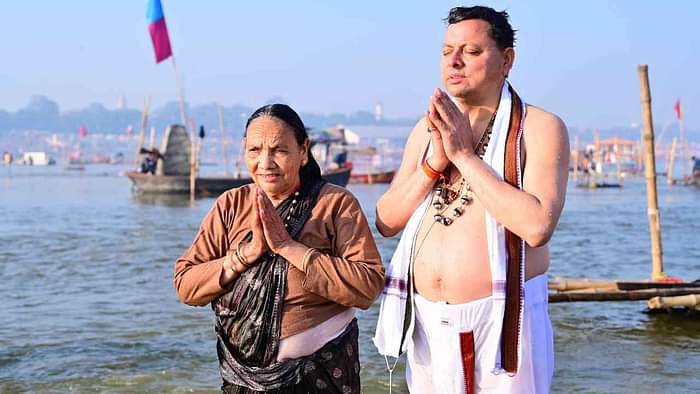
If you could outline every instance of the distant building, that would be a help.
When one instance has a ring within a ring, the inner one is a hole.
[[[21,164],[28,165],[41,166],[52,165],[56,162],[51,158],[44,152],[24,152]]]
[[[127,109],[127,103],[126,98],[124,94],[120,95],[117,101],[116,109],[119,110],[123,110]]]
[[[374,112],[375,120],[378,121],[382,121],[383,119],[383,107],[381,103],[377,103],[375,106]]]

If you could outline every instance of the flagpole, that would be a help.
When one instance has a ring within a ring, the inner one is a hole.
[[[135,164],[138,169],[141,148],[143,147],[145,134],[145,128],[147,123],[148,115],[150,104],[150,96],[146,96],[144,103],[144,106],[142,114],[141,124],[139,138],[137,145],[135,159]]]
[[[669,185],[673,185],[674,184],[673,179],[673,170],[674,162],[676,147],[676,141],[677,143],[676,137],[673,137],[669,154],[669,157],[667,163],[667,181]]]
[[[681,148],[681,159],[683,163],[683,169],[682,178],[684,181],[687,174],[688,174],[687,170],[688,152],[688,146],[687,141],[685,136],[684,125],[684,121],[682,115],[679,119],[679,123]]]
[[[176,84],[176,88],[179,100],[180,117],[181,123],[184,127],[187,127],[184,100],[184,98],[179,77],[177,70],[174,54],[171,53],[170,57],[172,62],[173,69],[174,71]]]
[[[171,43],[168,34],[165,18],[160,0],[149,0],[147,11],[147,19],[149,22],[149,29],[153,43],[156,56],[156,64],[170,57],[175,75],[176,87],[179,100],[180,120],[181,125],[187,130],[187,119],[185,109],[185,102],[181,84]],[[192,130],[190,140],[190,196],[192,200],[194,199],[195,189],[196,169],[195,158],[195,138]]]
[[[225,176],[229,177],[228,163],[228,159],[226,146],[225,135],[224,124],[223,113],[221,105],[217,104],[218,108],[219,122],[220,129],[221,139],[222,154],[224,162],[224,170]]]
[[[152,125],[150,129],[149,144],[149,150],[153,150],[155,147],[155,140],[156,128],[153,126]]]
[[[190,177],[189,181],[190,199],[194,200],[196,185],[197,168],[196,167],[196,146],[194,130],[191,130],[190,135]],[[174,54],[172,52],[170,56],[175,76],[177,95],[178,93],[181,125],[187,129],[186,115],[185,110],[184,96],[182,92],[181,82],[177,70]]]
[[[196,184],[196,174],[197,170],[196,159],[196,138],[194,130],[194,125],[190,125],[190,137],[191,141],[190,150],[190,177],[189,181],[190,199],[193,202],[195,198]]]

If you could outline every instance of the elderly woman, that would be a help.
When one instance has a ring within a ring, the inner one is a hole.
[[[346,189],[323,182],[318,165],[310,153],[308,136],[302,120],[290,107],[280,104],[263,106],[252,114],[246,125],[245,160],[254,183],[231,190],[219,197],[203,221],[192,245],[176,263],[174,281],[179,298],[186,304],[201,306],[211,303],[216,316],[217,351],[224,393],[360,393],[358,329],[353,308],[367,309],[379,294],[384,284],[383,266],[366,219],[357,200]]]

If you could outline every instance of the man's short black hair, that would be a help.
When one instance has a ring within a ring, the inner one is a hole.
[[[499,12],[492,8],[483,6],[475,6],[471,7],[455,7],[450,10],[448,16],[443,20],[449,25],[455,24],[462,21],[475,19],[484,21],[489,24],[489,35],[496,43],[501,50],[508,48],[513,48],[515,44],[515,31],[510,24],[508,13],[504,10]]]

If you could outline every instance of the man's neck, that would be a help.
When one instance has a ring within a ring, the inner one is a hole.
[[[503,81],[499,84],[495,85],[482,93],[480,91],[466,97],[456,97],[455,100],[457,107],[463,112],[467,112],[472,126],[484,122],[488,122],[493,114],[497,109],[499,105]]]

